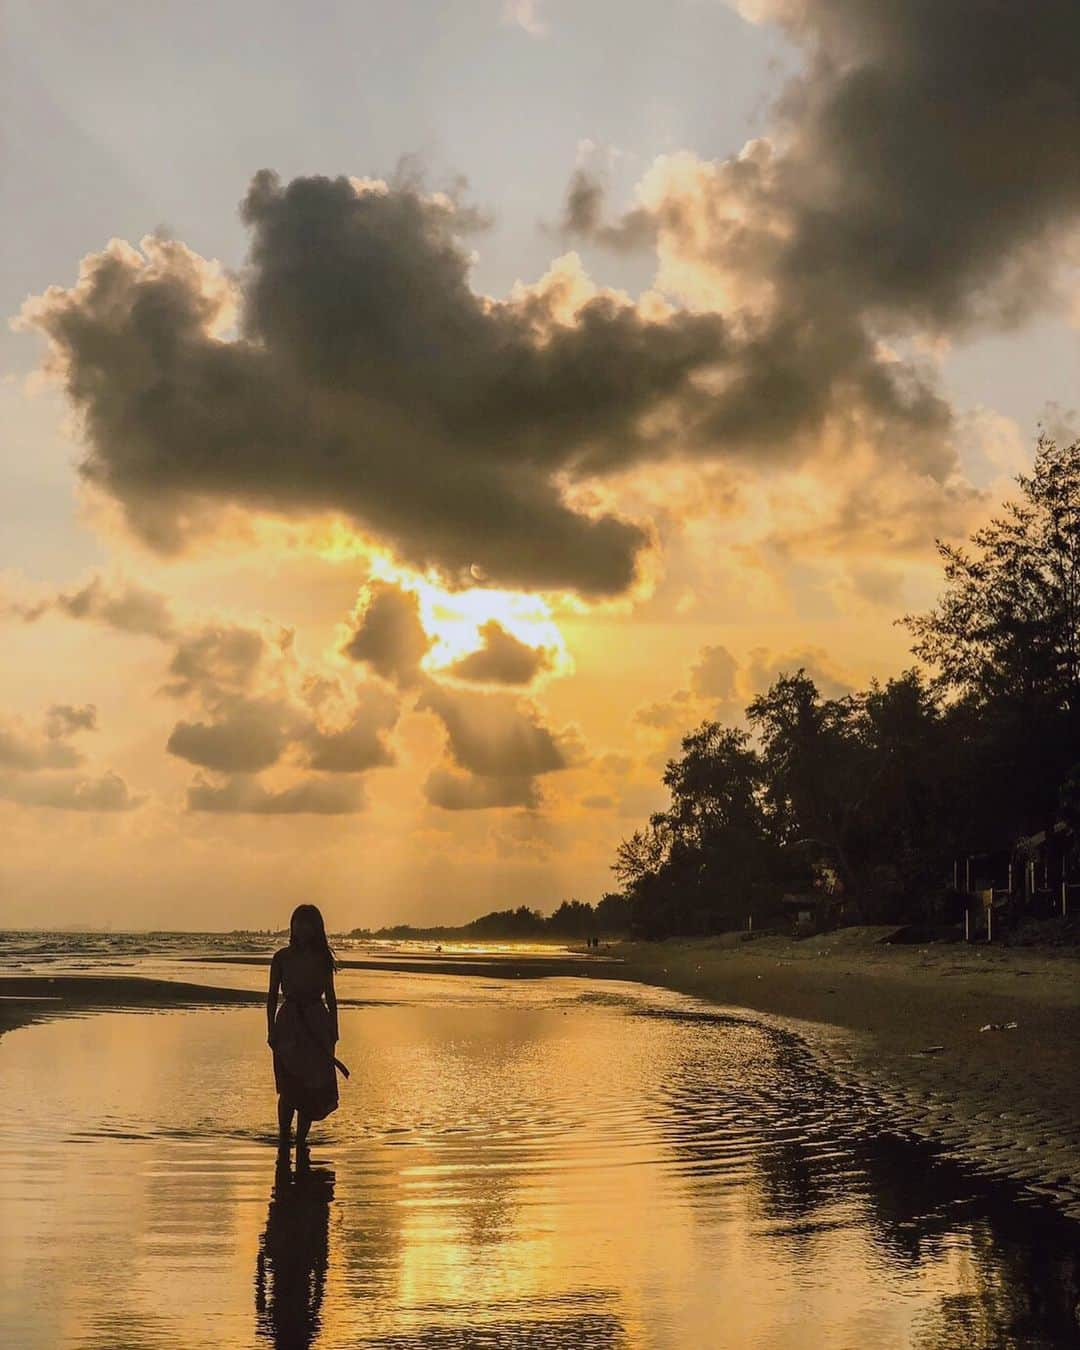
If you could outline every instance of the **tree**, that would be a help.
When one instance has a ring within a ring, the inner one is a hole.
[[[1017,474],[1022,497],[1005,505],[1005,512],[970,537],[979,554],[935,540],[945,564],[946,592],[938,605],[922,616],[907,614],[899,620],[917,637],[912,652],[935,669],[932,686],[952,700],[951,714],[957,725],[967,722],[968,791],[975,794],[976,835],[1013,834],[1041,828],[1054,813],[1059,787],[1080,755],[1080,441],[1064,447],[1040,434],[1031,475]]]
[[[595,926],[595,916],[592,906],[576,899],[562,902],[546,922],[550,931],[561,935],[580,936],[593,933]]]
[[[911,668],[884,684],[872,678],[868,691],[858,697],[858,709],[852,721],[852,733],[860,739],[869,769],[860,785],[853,784],[846,843],[870,892],[862,906],[877,918],[894,917],[935,890],[944,861],[953,851],[969,797],[964,791],[964,745],[955,725],[943,716],[940,699],[917,668]]]
[[[616,877],[626,886],[631,887],[644,877],[658,871],[669,854],[672,840],[672,833],[665,814],[657,812],[651,815],[648,826],[634,831],[629,838],[621,841],[617,848],[615,863],[611,865]]]
[[[771,835],[780,847],[810,838],[831,852],[847,892],[858,893],[858,880],[848,855],[847,834],[860,784],[868,769],[866,750],[851,733],[851,722],[860,705],[854,696],[820,702],[817,687],[802,667],[793,675],[781,674],[768,690],[754,699],[745,712],[762,742],[762,766],[765,776],[764,805]]]
[[[1063,448],[1040,435],[1032,473],[1016,476],[1022,494],[963,547],[936,542],[945,564],[945,592],[926,615],[901,617],[916,638],[911,653],[927,665],[844,697],[823,700],[804,668],[781,675],[745,709],[758,745],[745,732],[708,721],[682,739],[682,755],[668,762],[663,776],[672,804],[620,844],[615,864],[635,932],[648,936],[716,931],[733,925],[785,883],[809,884],[810,872],[835,872],[866,918],[897,920],[925,916],[959,852],[1007,855],[1016,837],[1048,827],[1058,815],[1080,822],[1080,441]]]
[[[631,922],[630,902],[627,897],[617,892],[606,892],[597,903],[595,910],[595,927],[597,932],[603,934],[616,934],[629,932]]]
[[[1018,700],[1025,706],[1041,703],[1076,715],[1080,709],[1080,440],[1060,449],[1052,439],[1039,435],[1032,474],[1015,476],[1024,496],[1005,504],[1005,517],[997,517],[970,537],[981,556],[936,539],[936,546],[945,563],[946,592],[939,605],[922,617],[908,614],[899,619],[917,636],[912,653],[937,668],[934,687],[956,692],[981,707],[999,700]]]
[[[770,846],[760,802],[762,785],[761,764],[745,730],[725,729],[719,723],[707,721],[682,739],[682,756],[668,761],[663,780],[672,793],[670,809],[652,814],[649,825],[621,843],[613,869],[626,888],[634,930],[658,937],[670,932],[715,932],[738,925],[759,907],[761,880],[770,873]]]

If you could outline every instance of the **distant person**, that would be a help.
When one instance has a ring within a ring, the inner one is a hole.
[[[297,1114],[296,1145],[298,1158],[306,1154],[308,1133],[312,1120],[322,1120],[338,1107],[336,1068],[346,1069],[333,1056],[338,1037],[337,1001],[334,985],[335,958],[328,942],[322,915],[314,904],[300,904],[291,915],[289,944],[276,952],[271,960],[267,1006],[268,1042],[273,1051],[273,1068],[278,1100],[279,1150],[288,1151],[293,1113]],[[278,1008],[279,988],[285,995]]]

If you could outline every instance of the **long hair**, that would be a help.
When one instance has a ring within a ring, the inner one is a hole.
[[[317,906],[309,903],[297,905],[290,919],[290,945],[294,944],[294,926],[298,917],[307,917],[313,924],[315,929],[314,948],[324,955],[330,971],[337,971],[336,958],[327,938],[323,917]]]

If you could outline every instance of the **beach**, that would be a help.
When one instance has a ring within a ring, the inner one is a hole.
[[[1068,950],[939,943],[922,946],[886,943],[893,929],[855,928],[799,940],[768,935],[607,943],[599,959],[576,952],[485,955],[436,952],[342,960],[342,970],[378,970],[510,980],[561,977],[629,980],[677,991],[724,1007],[747,1010],[801,1038],[833,1079],[853,1092],[868,1119],[928,1139],[976,1170],[1018,1182],[1075,1218],[1080,1218],[1080,1122],[1077,1115],[1080,1051],[1080,959]],[[0,1031],[71,1012],[262,1003],[258,990],[229,988],[228,967],[266,965],[268,958],[249,954],[202,959],[222,970],[221,986],[119,974],[0,975]]]
[[[795,1027],[833,1078],[857,1091],[868,1113],[932,1142],[977,1170],[1018,1182],[1080,1219],[1080,958],[1068,950],[948,943],[921,946],[884,943],[892,929],[855,928],[799,940],[770,936],[747,940],[739,933],[718,938],[614,944],[607,950],[624,961],[622,977],[667,987],[721,1004],[745,1008]]]
[[[1074,1345],[1080,1256],[1075,1197],[1072,1038],[1076,1030],[1075,958],[1045,952],[882,946],[880,930],[849,930],[800,942],[778,937],[610,944],[600,949],[386,949],[341,941],[339,1054],[351,1071],[336,1112],[314,1126],[310,1167],[277,1155],[271,1067],[263,1017],[270,939],[191,934],[9,940],[9,970],[0,983],[0,1066],[7,1090],[0,1118],[0,1203],[11,1220],[0,1234],[0,1322],[26,1350],[122,1343],[145,1350],[259,1343],[344,1347],[460,1344],[479,1327],[492,1345],[705,1346],[736,1350],[825,1350],[1004,1343],[1021,1321],[1037,1346]],[[1033,1196],[977,1175],[980,1166],[1044,1188]]]

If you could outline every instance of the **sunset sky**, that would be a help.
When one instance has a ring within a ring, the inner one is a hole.
[[[329,928],[462,921],[495,907],[600,898],[618,842],[667,801],[659,777],[683,734],[708,716],[732,724],[779,672],[804,667],[830,696],[912,665],[901,614],[928,608],[942,585],[934,537],[960,541],[997,510],[1031,462],[1037,427],[1073,439],[1080,331],[1080,11],[1073,0],[949,5],[937,0],[493,0],[145,5],[8,0],[3,77],[3,300],[0,609],[0,926],[93,924],[175,928],[279,927],[301,899],[322,905]]]

